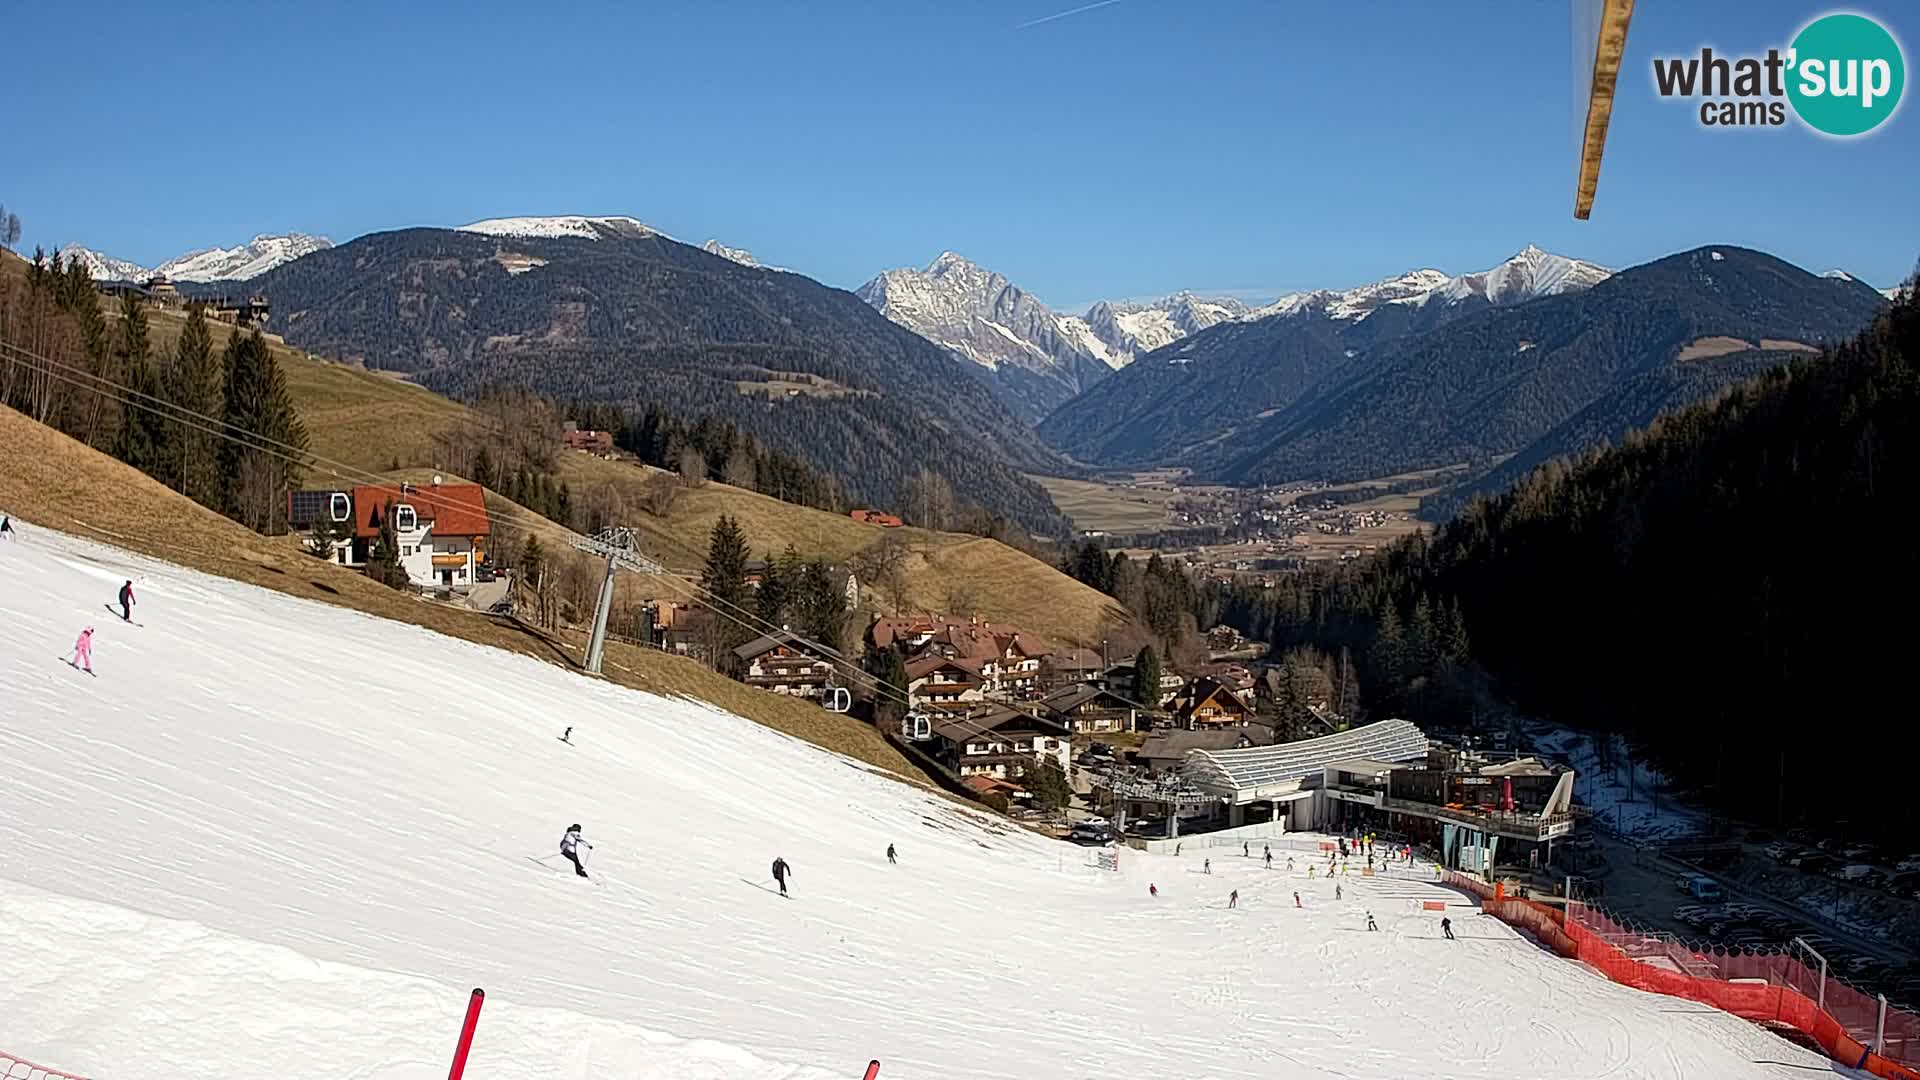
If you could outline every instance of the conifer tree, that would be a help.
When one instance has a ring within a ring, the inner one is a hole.
[[[173,485],[181,492],[208,507],[223,509],[220,458],[215,445],[220,442],[207,428],[215,427],[223,414],[222,399],[223,372],[220,358],[215,354],[202,305],[190,306],[183,331],[175,345],[174,358],[165,380],[165,396],[188,420],[172,423],[166,440],[174,462],[172,469]]]
[[[286,497],[298,476],[297,461],[305,455],[307,435],[286,387],[283,375],[262,334],[257,329],[248,335],[234,334],[225,351],[225,383],[222,414],[228,439],[222,441],[219,470],[224,489],[223,510],[232,518],[262,533],[278,534],[285,531]]]
[[[795,590],[801,632],[810,639],[837,651],[843,646],[841,641],[846,612],[844,591],[836,587],[829,567],[824,561],[812,560],[806,564],[799,586]]]
[[[1425,594],[1421,594],[1414,603],[1406,634],[1404,676],[1410,680],[1431,672],[1437,653],[1438,635],[1431,604]]]
[[[377,535],[369,552],[366,570],[367,576],[380,583],[395,589],[405,589],[409,584],[409,576],[400,562],[400,551],[390,510],[375,510],[376,517]]]
[[[1136,653],[1131,693],[1133,700],[1150,709],[1158,709],[1161,701],[1160,681],[1161,677],[1161,662],[1158,653],[1151,644],[1143,647]]]
[[[1406,644],[1397,612],[1392,602],[1388,600],[1377,619],[1369,660],[1387,694],[1397,693],[1406,677]]]
[[[123,295],[121,303],[118,347],[131,394],[115,445],[115,457],[171,485],[171,463],[165,446],[168,424],[160,415],[161,405],[155,399],[164,399],[158,373],[151,362],[147,315],[144,306],[136,295],[130,292]]]
[[[909,678],[906,671],[904,658],[897,648],[888,648],[882,653],[878,666],[878,678],[880,685],[876,690],[874,705],[875,713],[881,724],[890,726],[905,713]]]
[[[736,520],[728,515],[721,515],[711,531],[709,549],[700,584],[708,597],[711,614],[707,644],[715,666],[730,673],[736,664],[731,649],[747,641],[750,633],[742,626],[743,612],[752,609],[745,577],[745,566],[748,559],[747,542]]]
[[[775,625],[782,625],[788,610],[790,599],[790,588],[799,583],[797,579],[789,579],[786,575],[784,565],[775,561],[769,551],[765,557],[766,569],[756,597],[756,611],[760,619]]]

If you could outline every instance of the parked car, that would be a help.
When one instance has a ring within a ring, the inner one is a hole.
[[[1697,900],[1709,903],[1717,903],[1724,900],[1725,894],[1719,882],[1712,878],[1704,875],[1681,875],[1676,880],[1676,886]]]
[[[1145,837],[1165,837],[1168,830],[1168,819],[1164,817],[1139,818],[1129,824],[1127,831],[1135,835]]]
[[[1111,826],[1105,823],[1095,824],[1088,822],[1075,823],[1070,832],[1069,839],[1074,843],[1086,845],[1102,845],[1110,843],[1115,839]]]
[[[1862,861],[1871,860],[1876,853],[1876,849],[1866,844],[1856,843],[1843,846],[1838,853],[1842,857],[1849,860]]]
[[[1673,916],[1676,920],[1689,927],[1697,929],[1705,926],[1709,920],[1710,914],[1709,909],[1696,905],[1685,905],[1674,909]]]
[[[1768,915],[1759,920],[1758,925],[1763,929],[1774,936],[1783,940],[1787,939],[1797,934],[1804,928],[1802,924],[1785,916],[1773,915]]]
[[[1776,842],[1766,846],[1764,853],[1767,857],[1777,862],[1787,862],[1798,850],[1791,844]]]

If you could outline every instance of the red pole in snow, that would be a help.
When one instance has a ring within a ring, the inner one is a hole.
[[[880,1067],[880,1062],[876,1059],[871,1061],[866,1070],[864,1080],[874,1080],[878,1075]]]
[[[448,1080],[461,1080],[477,1024],[479,1014],[484,1001],[484,991],[478,987],[472,991]]]

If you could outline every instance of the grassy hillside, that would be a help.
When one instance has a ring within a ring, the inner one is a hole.
[[[21,544],[8,550],[8,558],[31,558],[33,526],[74,533],[184,566],[292,595],[421,626],[447,635],[532,656],[567,667],[577,667],[585,647],[580,635],[539,633],[464,610],[432,603],[378,585],[364,576],[306,556],[283,538],[262,537],[188,500],[141,473],[12,410],[0,406],[0,444],[9,448],[9,466],[0,472],[0,509],[22,524]],[[611,681],[637,689],[699,699],[785,733],[904,776],[916,771],[868,725],[810,704],[750,689],[686,659],[610,642],[604,670]]]
[[[1124,616],[1109,598],[1038,560],[998,542],[971,536],[906,528],[889,530],[716,482],[683,490],[667,517],[657,517],[640,509],[645,482],[658,471],[630,461],[609,461],[578,453],[563,453],[557,474],[571,485],[578,500],[600,486],[613,486],[628,508],[622,522],[642,533],[647,553],[671,569],[698,574],[712,527],[723,513],[737,518],[757,555],[792,545],[804,556],[844,563],[890,534],[909,546],[905,569],[908,607],[945,609],[951,593],[967,592],[982,618],[1013,622],[1039,634],[1074,644],[1097,643],[1105,623]],[[478,421],[464,406],[397,379],[276,347],[316,453],[361,469],[385,473],[397,460],[406,479],[425,480],[435,465],[431,434]],[[636,579],[642,594],[680,599],[678,591]],[[873,596],[862,603],[891,610],[891,604]]]
[[[606,461],[583,454],[562,453],[558,472],[579,498],[604,485],[616,488],[628,509],[622,521],[644,534],[647,553],[674,570],[699,573],[712,525],[724,513],[739,519],[756,555],[793,545],[803,556],[844,562],[890,534],[910,546],[905,565],[907,607],[945,610],[950,598],[964,593],[982,618],[1017,623],[1033,632],[1070,644],[1097,644],[1105,626],[1125,615],[1103,594],[1004,544],[971,536],[910,529],[887,530],[716,482],[683,491],[668,516],[658,518],[640,509],[642,488],[655,470],[630,462]],[[464,406],[393,376],[313,356],[269,335],[269,346],[280,363],[316,455],[357,470],[425,481],[437,467],[434,435],[481,421]],[[171,350],[186,321],[179,312],[150,311],[150,337],[157,353]],[[684,599],[680,591],[638,578],[622,597]],[[310,486],[355,482],[353,476],[333,477],[319,471],[308,478]],[[0,272],[24,273],[25,262],[0,252]],[[233,328],[211,322],[215,349],[223,349]],[[862,606],[892,611],[891,602],[869,595]],[[565,539],[555,531],[543,537],[543,544]],[[117,316],[112,304],[104,304],[109,319]]]

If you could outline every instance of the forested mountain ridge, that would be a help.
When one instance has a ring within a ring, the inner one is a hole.
[[[1609,440],[1664,409],[1690,403],[1754,369],[1724,360],[1683,372],[1674,369],[1715,357],[1682,358],[1693,343],[1725,337],[1721,352],[1817,348],[1856,332],[1885,304],[1879,293],[1854,280],[1816,276],[1758,251],[1716,245],[1678,254],[1612,275],[1589,287],[1499,308],[1481,299],[1448,307],[1384,303],[1357,320],[1338,320],[1309,308],[1290,315],[1216,326],[1147,356],[1057,411],[1040,429],[1053,444],[1082,461],[1104,465],[1185,465],[1203,478],[1255,484],[1301,479],[1349,480],[1463,462],[1482,464],[1541,444],[1540,457],[1591,445],[1591,431],[1553,433],[1582,414]]]
[[[440,229],[413,229],[369,235],[278,268],[251,283],[272,302],[276,324],[290,341],[315,352],[409,373],[432,389],[462,397],[501,384],[523,385],[551,397],[637,409],[663,403],[682,416],[714,416],[842,478],[850,498],[889,506],[922,466],[946,476],[959,496],[1042,534],[1061,535],[1071,525],[1025,471],[1061,471],[1063,462],[943,351],[879,315],[856,297],[795,274],[740,264],[637,227],[596,229],[589,220],[588,234],[512,235]]]
[[[1543,298],[1514,308],[1487,310],[1383,350],[1307,407],[1285,410],[1247,431],[1248,450],[1219,471],[1240,482],[1275,482],[1309,476],[1346,479],[1389,474],[1520,451],[1621,384],[1652,370],[1688,362],[1687,351],[1723,338],[1748,348],[1811,348],[1835,343],[1856,332],[1886,305],[1883,297],[1860,282],[1819,277],[1762,252],[1717,245],[1674,255],[1614,275],[1586,291]]]
[[[1854,785],[1841,803],[1797,797],[1829,781],[1830,753],[1808,753],[1829,732],[1896,762],[1920,753],[1920,731],[1902,718],[1909,637],[1896,628],[1920,599],[1920,551],[1912,543],[1920,485],[1920,308],[1909,293],[1838,349],[1778,366],[1574,464],[1551,461],[1496,498],[1475,500],[1430,539],[1415,539],[1297,589],[1229,599],[1227,617],[1273,634],[1276,648],[1299,641],[1352,648],[1376,675],[1375,700],[1396,700],[1411,718],[1463,722],[1461,687],[1471,696],[1477,669],[1525,712],[1597,731],[1625,733],[1677,781],[1726,812],[1762,822],[1832,824],[1845,817],[1853,834],[1910,836],[1920,812],[1900,785]],[[1458,610],[1464,658],[1435,668],[1409,663],[1410,628],[1452,608]],[[1443,696],[1393,677],[1418,669],[1457,691]]]

